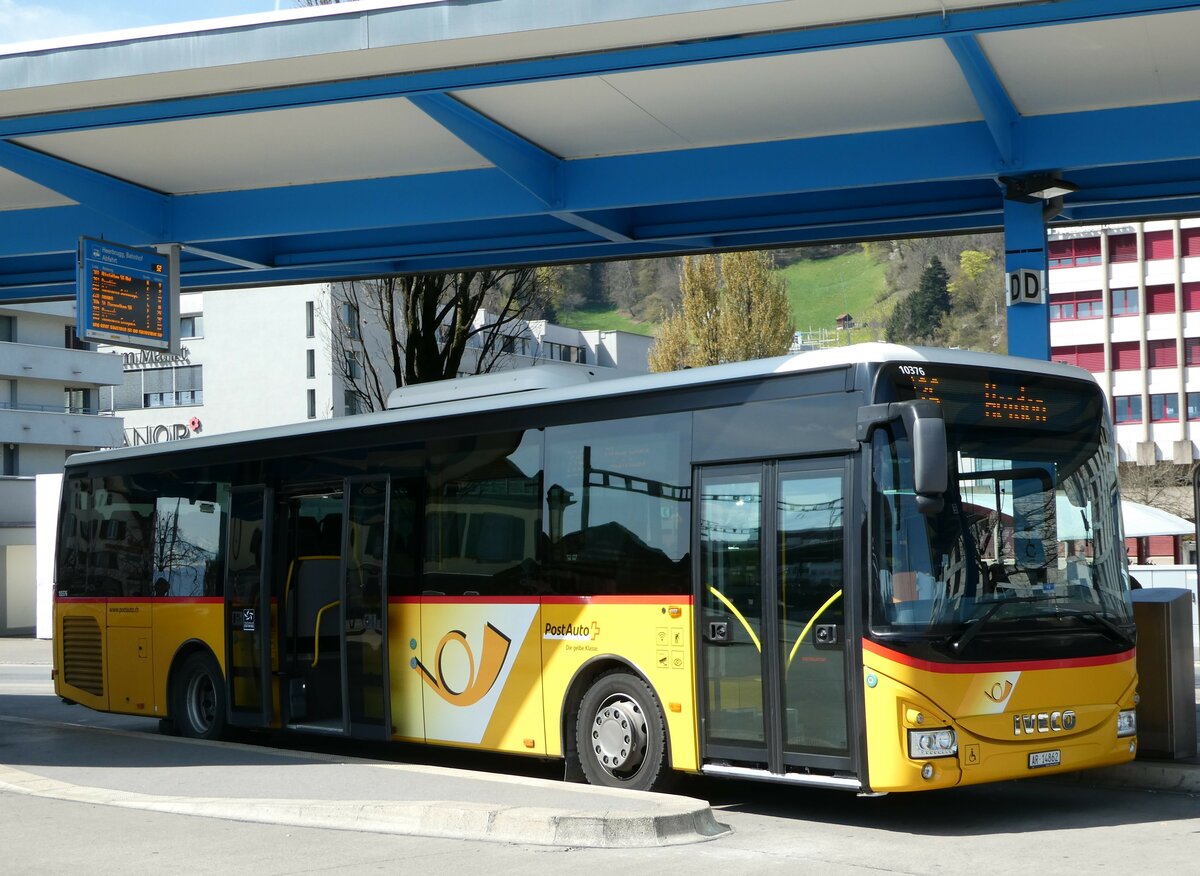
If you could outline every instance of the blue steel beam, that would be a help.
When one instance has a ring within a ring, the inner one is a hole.
[[[1003,167],[1013,165],[1015,157],[1013,151],[1014,135],[1020,124],[1020,116],[998,76],[987,59],[973,34],[959,34],[945,37],[945,41],[959,66],[992,135]]]
[[[430,93],[409,96],[409,101],[464,143],[487,159],[551,210],[551,214],[560,220],[610,241],[629,242],[629,237],[592,219],[561,209],[563,202],[562,180],[564,161],[499,124],[448,94]]]
[[[1053,0],[1026,5],[955,11],[758,34],[747,34],[626,49],[338,82],[297,85],[226,94],[69,111],[0,120],[0,138],[293,107],[449,91],[685,65],[928,39],[943,39],[947,36],[1006,31],[1200,9],[1200,2],[1191,0]]]
[[[159,193],[19,145],[0,139],[0,166],[18,175],[75,201],[92,211],[153,235],[163,235],[169,214],[169,198]]]
[[[486,158],[546,206],[553,209],[561,206],[562,201],[560,177],[562,166],[561,160],[447,94],[442,93],[412,94],[408,100],[461,141]]]
[[[592,211],[645,210],[661,205],[798,195],[811,192],[991,179],[995,172],[995,151],[987,126],[977,123],[571,161],[565,168],[567,206],[574,214],[595,215]],[[444,223],[492,221],[549,214],[545,205],[499,170],[487,169],[449,173],[171,197],[170,240],[221,250],[214,242],[410,227],[430,227]],[[1017,152],[1026,170],[1061,168],[1068,175],[1075,168],[1200,159],[1200,139],[1194,136],[1200,101],[1029,118],[1022,124]],[[104,231],[95,216],[76,206],[0,212],[0,256],[72,251],[78,234]],[[133,244],[160,242],[166,238],[143,232],[126,239]],[[255,254],[233,253],[256,262]],[[1154,138],[1136,135],[1154,129]]]

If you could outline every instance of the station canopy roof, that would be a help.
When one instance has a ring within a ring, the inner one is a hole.
[[[1043,2],[891,0],[827,3],[805,0],[496,0],[455,2],[361,2],[0,48],[0,301],[70,296],[80,234],[136,245],[182,243],[184,288],[243,286],[506,264],[534,264],[1000,228],[1005,179],[1053,172],[1075,185],[1056,221],[1087,222],[1200,212],[1200,0],[1047,0]]]

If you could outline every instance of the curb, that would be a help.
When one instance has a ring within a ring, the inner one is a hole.
[[[1200,795],[1200,764],[1145,761],[1135,761],[1127,764],[1058,775],[1047,780],[1100,787],[1157,792],[1169,792]]]
[[[630,848],[681,845],[710,840],[731,832],[728,826],[717,823],[710,807],[702,801],[682,797],[675,811],[655,814],[632,814],[620,812],[572,812],[528,806],[510,807],[450,801],[404,802],[204,798],[153,795],[75,785],[0,765],[0,790],[62,801],[265,824],[524,844],[600,848]]]
[[[559,808],[474,803],[448,800],[409,802],[375,800],[333,801],[314,799],[263,799],[163,796],[72,784],[31,773],[0,763],[0,791],[81,803],[266,824],[540,845],[598,848],[631,848],[681,845],[712,840],[733,832],[730,827],[717,821],[708,801],[677,795],[588,787],[587,792],[597,798],[597,808],[584,811]],[[329,763],[354,762],[380,769],[469,778],[537,788],[557,784],[519,776],[482,776],[460,769],[370,761],[302,751],[274,752],[290,758]],[[2,715],[0,722],[97,732],[135,739],[206,747],[261,749],[239,743],[148,736],[116,728],[103,728]],[[639,799],[658,811],[611,810],[604,805],[604,796]]]

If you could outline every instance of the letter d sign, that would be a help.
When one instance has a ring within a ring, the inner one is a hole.
[[[1007,303],[1009,307],[1020,304],[1044,304],[1046,300],[1045,272],[1031,269],[1018,269],[1007,274],[1008,296]]]

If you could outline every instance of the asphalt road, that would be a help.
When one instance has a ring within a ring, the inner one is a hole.
[[[844,794],[747,783],[694,779],[685,782],[681,792],[708,800],[734,833],[711,841],[670,848],[606,849],[547,847],[257,824],[53,800],[0,791],[0,817],[4,839],[0,870],[9,873],[252,873],[256,875],[327,873],[446,873],[529,874],[600,871],[646,874],[763,873],[820,873],[1009,874],[1024,869],[1128,874],[1193,872],[1200,857],[1200,799],[1190,795],[1101,789],[1037,780],[919,795],[861,798]],[[22,746],[61,744],[62,723],[85,727],[71,732],[74,746],[103,748],[111,739],[104,727],[154,734],[154,722],[99,714],[64,705],[50,694],[45,666],[0,665],[0,722],[11,732],[19,728]],[[439,754],[423,748],[383,748],[365,752],[357,744],[333,755],[365,754],[541,777],[553,776],[554,769],[525,759],[480,757],[465,764],[461,753]],[[531,787],[528,805],[536,807],[538,791]],[[189,769],[206,770],[194,755]]]

